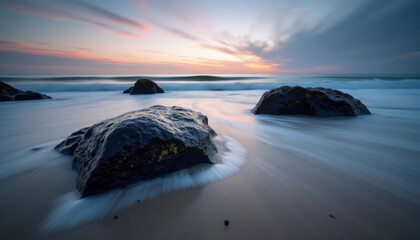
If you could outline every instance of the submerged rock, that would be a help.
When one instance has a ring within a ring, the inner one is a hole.
[[[140,180],[144,180],[160,176],[201,163],[213,164],[217,150],[212,139],[216,134],[208,124],[208,120],[205,115],[185,108],[177,107],[153,106],[146,109],[131,112],[97,123],[90,127],[84,128],[72,134],[54,148],[62,153],[74,156],[73,165],[78,174],[77,181],[77,191],[84,197],[95,194],[126,186]]]
[[[13,101],[30,100],[51,99],[51,97],[40,93],[29,91],[22,91],[11,86],[1,81],[0,82],[0,101]]]
[[[253,114],[265,114],[288,115],[305,115],[321,117],[354,116],[365,114],[370,114],[370,112],[364,104],[359,100],[354,98],[350,95],[337,90],[322,88],[309,88],[284,86],[279,88],[273,89],[264,93],[260,100],[252,110]]]
[[[164,90],[159,87],[156,83],[151,80],[147,79],[141,79],[137,80],[134,86],[129,88],[122,92],[125,93],[130,93],[131,95],[136,94],[147,94],[164,93]]]

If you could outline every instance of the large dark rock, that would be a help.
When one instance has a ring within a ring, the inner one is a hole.
[[[11,101],[32,100],[47,99],[51,99],[51,97],[43,94],[30,91],[22,91],[11,86],[1,81],[0,82],[0,101]]]
[[[126,186],[140,180],[144,180],[160,176],[201,163],[213,164],[217,150],[212,140],[216,134],[208,124],[207,117],[198,112],[179,107],[154,106],[147,109],[131,112],[97,123],[90,127],[84,128],[72,134],[55,148],[62,153],[74,156],[72,167],[78,172],[77,183],[77,189],[82,197],[104,192],[112,189]]]
[[[134,86],[129,88],[124,91],[123,92],[123,93],[138,94],[147,94],[164,93],[164,90],[159,87],[156,83],[151,80],[147,79],[140,79],[138,80],[137,80]]]
[[[305,115],[321,117],[354,116],[365,114],[370,114],[370,112],[364,104],[359,100],[354,98],[350,95],[337,90],[322,88],[309,88],[284,86],[279,88],[273,89],[264,93],[260,100],[252,110],[253,114],[265,114],[288,115]]]

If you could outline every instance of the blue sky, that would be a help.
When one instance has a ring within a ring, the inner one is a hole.
[[[374,0],[314,0],[310,1],[274,0],[245,1],[141,0],[111,1],[88,0],[0,0],[0,75],[39,74],[43,75],[90,74],[192,74],[257,73],[420,73],[420,1],[412,0],[386,1]]]

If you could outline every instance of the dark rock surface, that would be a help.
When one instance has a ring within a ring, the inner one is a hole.
[[[125,93],[130,93],[131,95],[136,94],[147,94],[164,93],[164,90],[159,87],[156,83],[151,80],[147,79],[141,79],[137,80],[134,86],[129,88],[122,92]]]
[[[146,109],[131,112],[97,123],[90,127],[84,128],[72,134],[55,148],[62,153],[74,156],[72,167],[78,172],[77,183],[77,189],[82,197],[104,192],[129,185],[137,181],[153,178],[195,165],[199,163],[207,163],[211,164],[215,162],[214,158],[217,151],[212,139],[216,134],[208,124],[208,120],[205,115],[185,108],[177,107],[153,106]]]
[[[31,100],[50,99],[52,98],[48,96],[43,94],[30,91],[22,91],[11,86],[1,81],[0,82],[0,101],[14,101]]]
[[[321,117],[355,116],[365,114],[370,114],[370,112],[364,104],[359,100],[354,98],[350,95],[337,90],[322,88],[309,88],[284,86],[265,92],[257,104],[251,111],[255,114],[295,115],[305,115]]]

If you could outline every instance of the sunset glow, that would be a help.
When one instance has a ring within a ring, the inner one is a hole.
[[[381,42],[377,34],[369,33],[365,25],[380,31],[378,19],[403,22],[399,12],[413,5],[412,1],[405,0],[390,4],[374,0],[370,2],[359,0],[338,4],[334,1],[244,1],[240,3],[233,1],[156,1],[144,0],[110,1],[48,0],[44,1],[26,0],[0,0],[0,56],[0,74],[126,74],[145,73],[149,74],[176,73],[286,73],[376,72],[387,69],[391,65],[397,71],[418,69],[418,49],[416,45],[403,49],[396,46],[403,36],[406,42],[419,41],[419,34],[412,30],[415,26],[405,24],[405,29],[389,29],[402,37],[396,42]],[[340,28],[351,28],[352,37],[364,35],[365,39],[348,40],[347,33],[340,33]],[[371,10],[374,18],[357,21],[359,14]],[[380,2],[382,8],[372,8]],[[69,73],[62,68],[70,68]],[[351,21],[354,26],[348,26]]]

